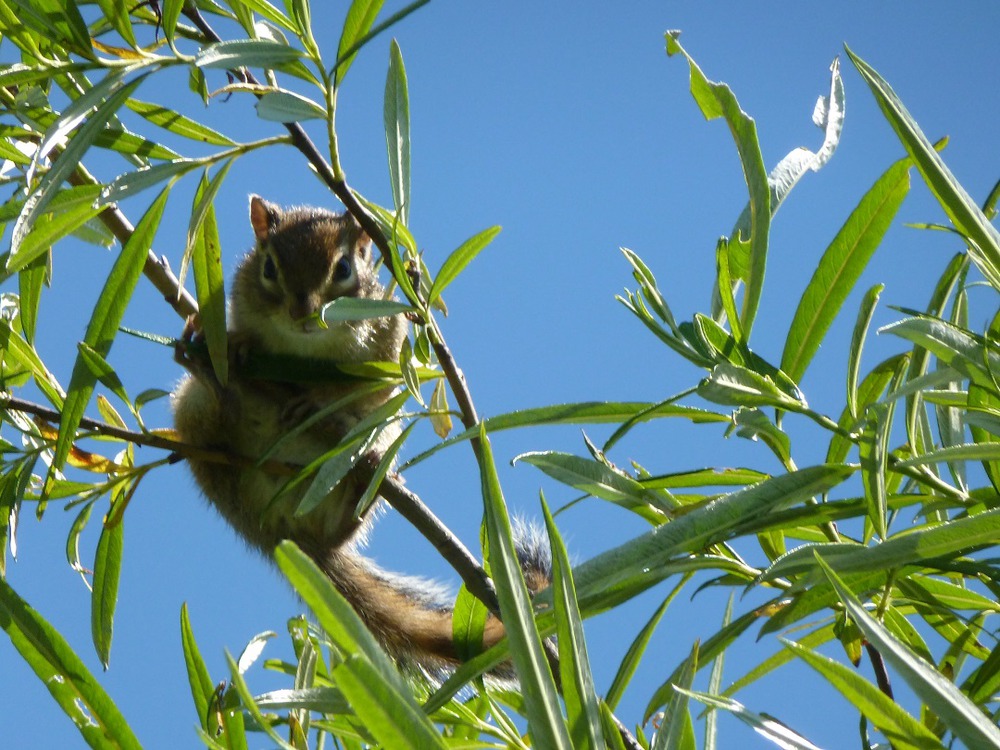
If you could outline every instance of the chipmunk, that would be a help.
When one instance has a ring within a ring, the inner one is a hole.
[[[341,363],[397,360],[409,326],[403,314],[322,326],[315,319],[323,305],[339,297],[385,298],[371,254],[371,242],[353,217],[315,208],[282,209],[255,195],[250,198],[250,222],[257,242],[236,270],[230,302],[229,350],[236,364],[226,385],[220,385],[210,365],[178,352],[178,360],[189,370],[173,395],[174,425],[183,442],[256,460],[292,428],[358,388],[353,384],[263,381],[241,376],[238,365],[248,352],[296,356]],[[359,552],[376,514],[370,509],[359,519],[355,512],[363,487],[350,472],[316,508],[298,517],[294,515],[308,482],[274,499],[289,478],[262,470],[188,458],[191,471],[204,494],[231,526],[253,547],[269,556],[280,541],[290,538],[316,561],[391,655],[402,662],[433,670],[456,666],[450,599],[432,582],[386,572]],[[270,458],[303,466],[332,449],[354,425],[393,396],[391,387],[361,396],[284,441]],[[541,543],[527,534],[521,544],[526,576],[534,590],[548,585],[547,555]],[[360,460],[378,461],[402,430],[396,420],[386,424]],[[501,622],[489,618],[483,645],[492,645],[504,634]],[[196,322],[189,322],[184,337],[198,337]]]

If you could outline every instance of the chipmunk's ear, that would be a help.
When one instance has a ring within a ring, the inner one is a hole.
[[[355,217],[346,211],[343,216],[347,224],[347,228],[350,244],[356,255],[361,258],[367,260],[371,253],[372,240],[362,228],[360,224]]]
[[[281,218],[282,212],[278,206],[265,200],[256,194],[250,196],[250,220],[256,239],[260,242],[266,241],[271,232],[275,229]]]

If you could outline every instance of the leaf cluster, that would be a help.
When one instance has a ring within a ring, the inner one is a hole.
[[[221,383],[230,378],[223,273],[214,203],[235,160],[265,148],[293,146],[373,236],[402,301],[329,307],[325,322],[406,312],[416,326],[399,362],[351,372],[315,372],[307,362],[261,361],[246,364],[257,377],[364,377],[401,386],[400,395],[310,467],[288,467],[291,483],[310,482],[298,513],[307,514],[351,468],[360,447],[393,419],[429,420],[442,439],[398,468],[401,472],[456,443],[471,443],[482,481],[484,564],[495,586],[495,597],[464,587],[456,605],[455,634],[470,659],[440,682],[398,672],[334,586],[298,548],[285,543],[274,553],[279,566],[317,619],[288,621],[296,662],[264,661],[290,680],[290,688],[254,695],[247,676],[273,632],[254,638],[217,687],[204,663],[186,608],[181,615],[181,639],[201,740],[212,748],[245,748],[252,732],[283,748],[318,747],[330,736],[342,747],[468,747],[693,748],[696,742],[691,699],[707,705],[705,747],[714,747],[716,711],[727,710],[782,747],[814,747],[786,723],[739,703],[732,695],[796,660],[808,665],[857,708],[865,737],[876,731],[895,747],[1000,746],[996,724],[1000,653],[986,620],[998,610],[997,568],[990,554],[1000,538],[1000,313],[981,331],[970,326],[969,284],[1000,293],[1000,235],[990,221],[996,194],[979,205],[964,190],[886,81],[849,49],[848,56],[907,152],[866,191],[822,254],[796,308],[780,357],[767,358],[750,346],[762,302],[772,217],[802,176],[827,164],[839,144],[846,94],[837,61],[813,117],[824,138],[817,150],[797,149],[766,171],[755,124],[727,85],[710,81],[670,31],[666,51],[688,62],[693,99],[708,120],[722,118],[732,135],[749,194],[746,208],[715,248],[716,278],[707,312],[679,322],[647,261],[623,249],[636,285],[619,300],[667,348],[705,371],[700,382],[657,403],[605,402],[550,405],[479,419],[438,324],[446,290],[499,232],[498,226],[474,233],[431,273],[409,228],[411,202],[409,93],[401,49],[390,46],[383,112],[393,206],[381,207],[349,189],[336,132],[337,93],[366,43],[425,3],[415,2],[381,19],[381,0],[353,0],[334,54],[325,59],[307,0],[237,0],[130,4],[0,0],[1,43],[21,61],[0,66],[0,151],[8,193],[0,214],[12,231],[0,278],[18,286],[0,300],[0,373],[4,388],[3,429],[18,439],[0,439],[0,541],[14,549],[18,512],[31,502],[40,516],[51,501],[77,510],[66,555],[91,588],[94,649],[106,667],[110,657],[126,512],[141,480],[188,449],[143,422],[142,406],[164,393],[152,389],[130,397],[112,363],[112,345],[142,276],[171,289],[179,313],[200,312],[208,359]],[[541,501],[554,568],[551,588],[531,600],[517,560],[516,542],[489,440],[497,431],[552,424],[614,424],[612,437],[578,455],[547,450],[518,457],[559,484],[636,514],[650,526],[647,533],[571,567],[554,516]],[[915,170],[941,205],[959,246],[923,310],[907,310],[880,331],[899,340],[899,351],[866,370],[863,353],[883,284],[864,294],[847,350],[841,413],[816,412],[808,403],[802,379],[897,214]],[[92,747],[139,746],[124,717],[56,630],[0,579],[0,626]],[[38,313],[60,243],[70,237],[121,247],[94,308],[65,388],[38,354]],[[733,604],[650,696],[633,732],[614,714],[670,604],[686,586],[730,588],[751,603],[740,613]],[[726,427],[726,434],[756,440],[770,454],[760,467],[702,467],[661,475],[635,463],[624,469],[610,457],[626,436],[664,418]],[[136,98],[171,68],[186,70],[195,103],[219,94],[254,97],[258,117],[287,131],[247,143],[165,105]],[[583,620],[615,608],[668,579],[673,587],[634,637],[603,696],[592,677]],[[151,251],[168,201],[186,175],[197,181],[177,280]],[[728,683],[723,677],[725,652],[755,627],[760,637],[782,632],[782,650]],[[887,678],[871,683],[853,669],[865,653],[882,675],[887,665],[919,700],[919,716],[895,705]],[[800,468],[798,430],[805,420],[828,441],[824,460]],[[97,507],[105,507],[91,574],[80,560],[79,537]],[[489,609],[503,618],[508,638],[485,652],[476,643]],[[410,427],[374,471],[360,506],[373,502]],[[32,419],[12,396],[23,389],[39,394],[56,420]],[[153,194],[135,227],[123,222],[116,203]],[[489,670],[509,660],[519,675],[520,692],[490,679]],[[168,456],[137,466],[134,446],[170,445]],[[120,170],[101,180],[84,166],[98,151]],[[82,447],[90,439],[116,443],[113,458]],[[301,123],[315,125],[324,145],[323,156]],[[839,644],[842,660],[818,652],[825,644]],[[224,41],[205,17],[233,32]],[[195,295],[182,303],[189,271]],[[693,686],[710,664],[706,690]],[[449,439],[454,415],[465,428]]]

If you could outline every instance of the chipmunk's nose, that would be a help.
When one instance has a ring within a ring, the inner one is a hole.
[[[298,292],[294,294],[289,306],[289,315],[294,321],[298,321],[314,315],[322,308],[322,300],[319,294],[307,292]]]

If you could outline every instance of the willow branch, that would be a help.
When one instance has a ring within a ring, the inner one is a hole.
[[[338,176],[300,124],[293,122],[284,124],[295,146],[359,224],[379,250],[386,268],[395,273],[393,258],[388,238],[383,233],[380,226],[362,205],[344,178]],[[477,426],[479,421],[470,390],[439,328],[432,323],[432,344],[442,369],[456,399],[462,421],[467,429]],[[183,13],[211,42],[217,43],[223,41],[194,6],[186,6]],[[233,73],[247,83],[260,85],[255,76],[248,70],[242,69]],[[470,442],[478,459],[481,454],[480,439],[473,437]]]
[[[166,302],[184,319],[198,312],[198,305],[190,293],[180,286],[179,281],[171,270],[165,257],[159,257],[150,249],[144,264],[143,273],[146,277],[163,296]],[[128,242],[134,233],[134,227],[116,205],[112,204],[103,209],[97,217],[119,242],[123,246]],[[81,164],[70,176],[68,181],[74,186],[99,184],[98,180],[91,175]]]
[[[293,475],[303,467],[279,461],[260,462],[250,458],[225,452],[201,448],[154,433],[133,431],[104,423],[84,416],[80,421],[80,427],[97,435],[135,444],[168,451],[178,459],[191,458],[212,463],[226,464],[243,468],[258,468],[271,473],[286,475]],[[33,416],[50,424],[59,424],[62,417],[60,412],[38,404],[15,397],[6,392],[0,392],[0,409],[7,411],[15,411]]]
[[[398,475],[389,475],[382,480],[379,493],[432,544],[458,573],[468,589],[492,611],[498,614],[499,608],[492,582],[473,555],[416,494],[404,486]],[[80,420],[80,428],[101,436],[168,451],[179,460],[185,458],[257,470],[279,475],[293,476],[303,470],[301,465],[272,460],[260,462],[252,458],[223,451],[206,449],[153,433],[132,431],[85,417]],[[0,409],[28,414],[51,424],[59,424],[62,416],[59,411],[0,392]]]

